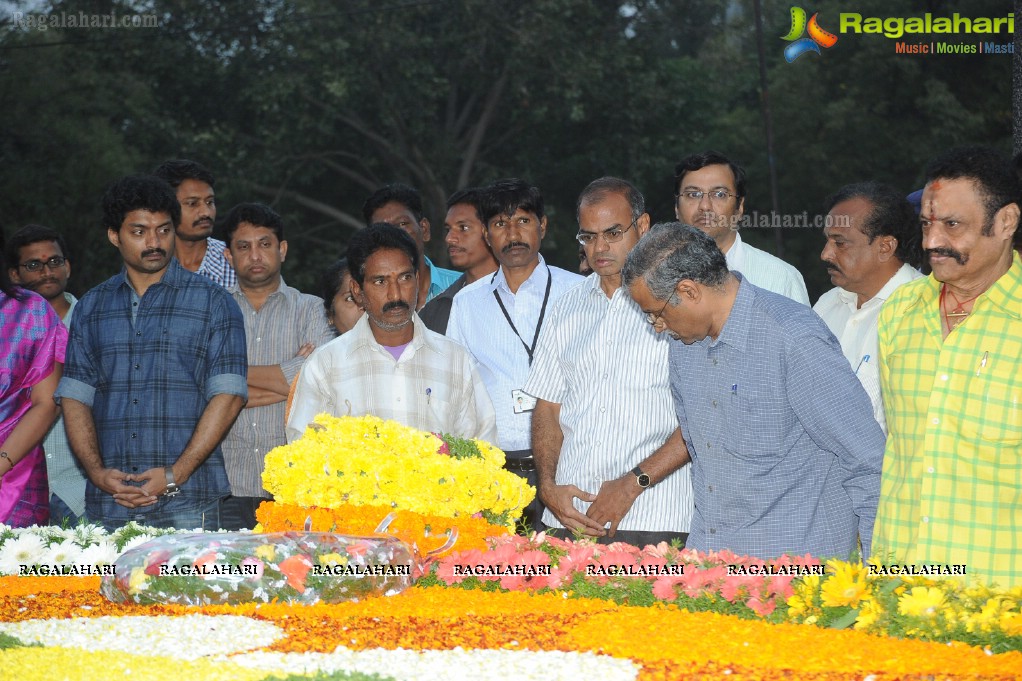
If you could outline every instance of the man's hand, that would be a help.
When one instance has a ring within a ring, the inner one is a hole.
[[[579,531],[588,536],[604,536],[606,532],[603,525],[579,512],[573,505],[573,499],[577,498],[590,503],[598,497],[582,490],[574,485],[563,485],[549,484],[540,486],[539,496],[542,502],[568,530]]]
[[[594,500],[586,514],[590,520],[594,521],[602,528],[610,524],[606,534],[611,537],[615,535],[617,526],[630,509],[643,488],[639,486],[635,476],[629,473],[617,479],[603,482]]]
[[[98,488],[111,495],[118,504],[128,508],[136,508],[156,504],[157,498],[147,493],[142,487],[126,484],[139,479],[134,476],[113,468],[102,468],[90,475],[90,479]]]
[[[312,353],[315,348],[314,344],[310,342],[306,342],[301,346],[296,354],[296,358],[298,356],[307,358]]]
[[[167,481],[165,467],[161,466],[152,468],[138,475],[132,476],[134,481],[143,483],[140,489],[148,495],[154,498],[163,495],[167,488]]]

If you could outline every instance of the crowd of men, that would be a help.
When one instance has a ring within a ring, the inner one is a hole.
[[[268,496],[260,483],[264,456],[272,448],[301,437],[317,414],[382,416],[417,428],[492,441],[506,452],[506,466],[539,490],[524,519],[526,528],[639,545],[675,540],[697,550],[727,550],[769,559],[785,554],[871,558],[881,563],[966,565],[967,573],[1007,586],[1022,584],[1022,264],[1016,251],[1022,190],[1013,163],[988,148],[950,150],[928,165],[919,206],[888,185],[868,181],[841,187],[827,200],[822,259],[834,285],[812,308],[802,276],[793,266],[743,241],[738,230],[746,203],[746,173],[734,160],[711,150],[685,157],[674,170],[675,222],[652,225],[641,190],[625,180],[606,176],[588,184],[577,199],[578,243],[586,277],[548,264],[540,252],[548,223],[541,190],[518,178],[458,191],[448,201],[443,231],[453,270],[438,268],[424,253],[433,233],[417,190],[397,183],[379,189],[363,205],[366,226],[348,241],[346,257],[326,274],[322,298],[292,289],[280,277],[287,250],[283,220],[268,206],[249,202],[233,207],[219,225],[223,241],[212,239],[216,207],[213,174],[192,161],[167,161],[150,174],[121,178],[103,196],[103,226],[124,267],[78,300],[65,291],[72,270],[65,239],[55,229],[29,224],[11,237],[6,251],[12,280],[44,297],[71,331],[64,372],[55,396],[63,412],[45,441],[53,521],[237,529],[254,525],[256,506]]]

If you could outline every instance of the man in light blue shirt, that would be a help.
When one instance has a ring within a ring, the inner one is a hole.
[[[482,216],[486,225],[486,238],[501,267],[491,276],[482,278],[463,289],[454,298],[447,331],[449,337],[465,346],[479,365],[480,373],[496,412],[497,445],[507,453],[506,467],[536,485],[536,468],[531,447],[531,417],[537,401],[524,390],[544,321],[553,303],[570,288],[584,279],[578,275],[546,264],[539,251],[547,226],[542,195],[538,189],[519,179],[500,180],[486,189]],[[526,510],[523,519],[533,529],[542,529],[540,504],[537,499]]]
[[[424,214],[421,196],[417,190],[405,184],[394,183],[385,186],[375,192],[366,199],[362,211],[367,226],[378,223],[388,223],[401,229],[411,236],[416,245],[419,256],[418,270],[419,284],[418,309],[440,294],[460,278],[461,273],[452,270],[436,267],[425,254],[425,245],[431,238],[430,223]]]
[[[877,505],[885,437],[873,416],[871,403],[825,323],[807,307],[753,285],[739,273],[729,272],[724,256],[709,236],[692,226],[670,223],[658,225],[631,251],[623,272],[623,282],[657,331],[667,330],[675,340],[670,351],[670,371],[678,421],[691,457],[695,510],[686,547],[704,551],[726,550],[766,559],[785,554],[848,558],[861,543],[862,557],[868,557]]]

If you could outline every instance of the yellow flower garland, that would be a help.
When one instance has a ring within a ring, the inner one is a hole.
[[[503,469],[504,453],[486,442],[474,441],[482,456],[459,458],[437,451],[445,447],[443,441],[435,435],[371,416],[355,417],[334,417],[324,414],[318,416],[300,440],[274,449],[267,454],[262,482],[278,503],[333,508],[343,504],[388,506],[427,515],[448,517],[469,516],[486,513],[510,526],[534,497],[536,491],[521,478]]]

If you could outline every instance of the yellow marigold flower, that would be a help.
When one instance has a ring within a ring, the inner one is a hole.
[[[903,615],[932,617],[945,605],[945,594],[940,588],[923,586],[916,586],[899,598],[898,605],[899,613]]]
[[[318,560],[321,565],[347,565],[347,559],[334,551],[333,553],[319,555]]]
[[[853,628],[859,630],[870,631],[879,620],[883,613],[883,609],[879,602],[869,595],[861,601],[859,608],[859,613]]]

